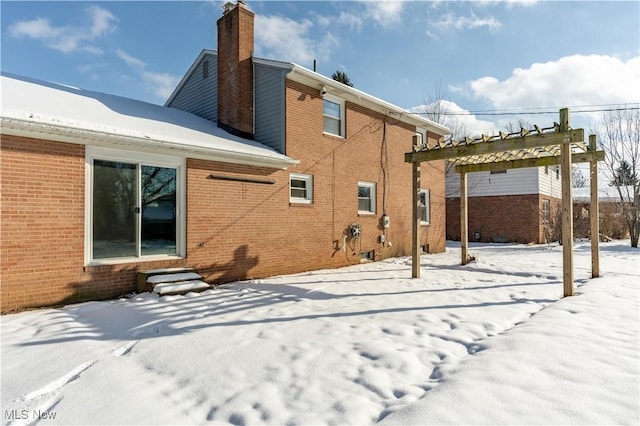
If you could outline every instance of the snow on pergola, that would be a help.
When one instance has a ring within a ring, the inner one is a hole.
[[[584,144],[584,129],[571,129],[569,108],[564,108],[559,111],[559,122],[550,127],[542,128],[536,125],[530,130],[522,128],[519,132],[513,133],[500,132],[496,137],[483,135],[477,139],[465,138],[461,141],[450,140],[422,147],[416,151],[405,154],[405,162],[412,163],[413,169],[413,191],[412,278],[420,277],[420,258],[418,237],[419,221],[420,164],[425,161],[446,160],[455,165],[456,172],[460,173],[460,212],[462,265],[468,263],[468,226],[467,173],[485,171],[556,165],[561,165],[562,212],[563,275],[564,296],[574,295],[573,260],[573,218],[571,169],[573,163],[590,162],[590,214],[591,236],[592,278],[599,277],[599,239],[597,177],[597,162],[604,159],[604,151],[597,151],[595,135],[589,136],[589,145]],[[418,140],[414,139],[414,148]]]

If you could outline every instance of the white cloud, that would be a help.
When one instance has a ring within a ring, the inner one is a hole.
[[[40,40],[50,48],[67,53],[78,51],[83,51],[99,55],[103,51],[91,43],[99,38],[106,35],[115,30],[117,19],[110,11],[96,6],[91,6],[87,10],[89,24],[82,26],[55,26],[46,18],[39,17],[29,21],[19,21],[10,25],[8,29],[10,36],[18,38],[25,37]]]
[[[486,101],[495,110],[520,110],[521,114],[502,117],[496,121],[501,128],[520,120],[530,123],[544,124],[557,120],[557,109],[568,106],[575,112],[593,109],[598,110],[612,105],[640,103],[640,56],[624,61],[615,57],[604,55],[573,55],[544,63],[535,63],[527,68],[518,68],[512,71],[512,75],[503,80],[488,76],[480,78],[469,83],[469,88],[473,97]],[[571,122],[575,128],[586,128],[603,116],[601,111],[572,114]],[[551,116],[526,114],[536,108],[540,111],[549,111]]]
[[[147,84],[149,84],[156,96],[165,100],[170,96],[180,80],[180,77],[175,76],[165,73],[152,72],[144,71],[142,76]]]
[[[147,65],[141,60],[130,55],[126,52],[121,49],[117,49],[116,51],[116,55],[121,59],[127,63],[128,65],[136,67],[143,67]]]
[[[310,64],[314,59],[327,60],[332,50],[337,44],[337,40],[329,31],[319,39],[315,39],[308,35],[313,32],[314,23],[307,19],[298,22],[285,17],[268,15],[255,15],[255,37],[256,49],[259,55],[268,55],[302,64]]]
[[[438,108],[441,111],[446,112],[441,124],[448,127],[454,132],[456,137],[471,136],[478,136],[482,134],[494,134],[499,127],[493,122],[479,119],[467,110],[461,107],[454,102],[446,100],[440,100]],[[433,103],[431,104],[425,104],[410,108],[409,111],[419,113],[434,110]],[[429,118],[429,116],[421,114],[422,117]]]
[[[450,12],[443,15],[440,20],[430,23],[435,27],[441,30],[458,30],[475,29],[485,27],[491,30],[498,30],[502,25],[500,21],[493,17],[480,18],[471,12],[470,16],[457,16]]]
[[[501,81],[493,77],[484,77],[471,82],[470,87],[475,97],[485,99],[497,109],[527,107],[537,107],[583,105],[596,105],[640,102],[640,56],[630,59],[625,62],[615,57],[603,55],[574,55],[543,63],[534,63],[528,68],[518,68],[512,71],[511,76]]]
[[[366,0],[361,2],[366,6],[366,11],[365,16],[383,27],[390,27],[400,22],[401,22],[403,8],[405,1],[401,0]]]
[[[368,21],[385,28],[390,28],[402,22],[405,0],[359,0],[352,3],[357,5],[349,11],[341,11],[338,16],[318,15],[314,16],[315,23],[323,27],[342,25],[346,26],[353,30],[360,31]]]
[[[478,1],[474,1],[474,6],[485,6],[492,7],[498,5],[505,5],[509,8],[518,7],[516,6],[530,7],[536,5],[540,0],[480,0]]]
[[[169,97],[179,82],[181,77],[172,75],[165,73],[149,71],[146,63],[140,59],[133,56],[121,49],[116,49],[116,55],[128,65],[134,69],[138,77],[137,77],[147,89],[160,99],[165,100]]]

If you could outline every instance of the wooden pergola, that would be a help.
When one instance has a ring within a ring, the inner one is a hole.
[[[595,135],[589,136],[589,144],[584,143],[584,129],[571,129],[569,108],[560,109],[560,121],[544,129],[537,126],[530,130],[522,128],[518,133],[500,133],[495,136],[482,135],[479,139],[465,138],[461,141],[450,140],[433,145],[423,147],[419,150],[405,154],[405,162],[412,163],[413,173],[412,278],[420,278],[420,247],[418,239],[420,220],[418,213],[420,205],[420,163],[426,161],[447,160],[455,165],[455,169],[460,175],[461,260],[463,265],[469,262],[468,247],[468,221],[467,174],[474,172],[557,165],[561,167],[563,270],[564,297],[574,295],[572,173],[572,163],[590,162],[590,212],[592,277],[600,276],[599,267],[598,179],[597,163],[604,159],[604,151],[597,151]],[[417,146],[417,137],[414,141],[414,147]]]

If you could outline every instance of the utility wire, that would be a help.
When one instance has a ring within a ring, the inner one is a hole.
[[[527,108],[517,108],[518,111],[512,110],[495,110],[493,111],[489,110],[477,111],[455,112],[438,112],[438,115],[449,116],[496,116],[519,115],[535,115],[556,114],[558,113],[558,109],[547,111],[525,111]],[[572,114],[582,113],[605,112],[609,112],[631,110],[640,110],[640,107],[626,107],[589,109],[571,109]],[[422,115],[427,115],[434,114],[431,112],[410,112],[411,114]],[[589,106],[585,106],[583,107],[576,107],[579,108],[589,108]],[[530,108],[534,110],[539,108]]]

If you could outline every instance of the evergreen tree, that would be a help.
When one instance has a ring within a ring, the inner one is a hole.
[[[610,182],[610,186],[634,186],[638,184],[638,178],[634,170],[633,170],[628,162],[623,160],[620,163],[619,167],[615,169],[614,179]]]
[[[332,79],[339,82],[344,84],[350,87],[353,87],[353,82],[352,84],[349,78],[345,72],[338,70],[332,75]]]

